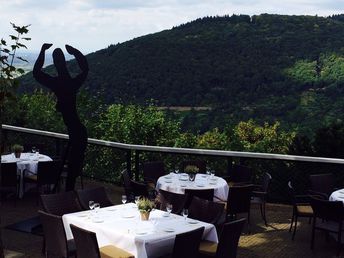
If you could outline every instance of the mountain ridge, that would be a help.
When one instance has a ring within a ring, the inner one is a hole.
[[[145,104],[152,99],[160,106],[207,106],[212,108],[206,122],[208,127],[221,126],[221,121],[238,121],[253,118],[259,121],[271,121],[280,120],[285,127],[298,128],[318,127],[320,116],[324,118],[324,124],[337,120],[344,120],[342,106],[344,65],[343,58],[344,23],[343,15],[336,15],[329,17],[261,14],[252,16],[238,15],[215,17],[206,17],[160,32],[139,37],[123,43],[114,45],[87,55],[90,67],[90,73],[84,88],[91,92],[104,91],[107,103],[130,103]],[[36,86],[29,74],[22,78],[24,90],[31,91]],[[67,63],[74,74],[79,70],[75,62],[71,61]],[[53,72],[52,67],[48,67],[47,72]]]

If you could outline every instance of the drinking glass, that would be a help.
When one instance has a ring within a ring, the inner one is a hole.
[[[89,206],[90,210],[93,210],[94,208],[95,202],[91,200],[89,202]]]
[[[94,203],[94,208],[96,215],[97,213],[100,208],[100,204],[98,203]]]
[[[188,209],[183,209],[182,214],[185,220],[187,219],[188,215]]]
[[[140,199],[140,196],[135,196],[135,203],[137,206]],[[123,203],[123,198],[122,201]]]
[[[127,201],[127,196],[126,195],[122,195],[122,202],[124,205]]]
[[[166,212],[167,210],[169,217],[171,213],[173,208],[172,204],[169,204],[169,202],[166,206]]]

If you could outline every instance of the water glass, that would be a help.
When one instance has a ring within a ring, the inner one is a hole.
[[[140,196],[135,196],[135,203],[137,206],[140,199]],[[122,201],[123,203],[123,198]]]
[[[95,202],[91,200],[89,202],[89,206],[90,210],[93,210],[94,208]]]
[[[169,204],[169,202],[166,206],[166,212],[167,210],[169,217],[171,213],[173,208],[172,204]]]
[[[127,196],[126,195],[122,195],[122,202],[124,205],[127,201]]]
[[[182,215],[184,218],[186,220],[188,216],[188,209],[183,209],[182,214]]]
[[[94,210],[96,214],[97,214],[97,213],[100,208],[100,204],[98,203],[94,203]]]

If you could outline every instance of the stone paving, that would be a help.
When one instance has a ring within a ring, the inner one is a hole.
[[[247,227],[241,237],[237,257],[254,258],[262,257],[267,258],[304,257],[312,257],[325,258],[336,257],[336,245],[335,241],[331,239],[327,240],[321,232],[316,234],[316,242],[314,251],[310,250],[310,244],[311,224],[308,223],[308,219],[301,219],[297,230],[295,240],[291,241],[291,233],[289,233],[290,219],[292,210],[290,205],[270,204],[267,207],[267,212],[268,226],[265,226],[260,216],[259,209],[252,207],[251,222],[251,233],[247,234]],[[2,238],[6,249],[15,250],[26,255],[23,257],[39,258],[44,257],[41,252],[42,244],[42,237],[6,229],[4,229],[5,226],[37,215],[38,207],[35,196],[26,195],[22,200],[18,200],[16,204],[11,200],[4,202],[0,208]],[[121,187],[114,186],[109,184],[86,180],[86,187],[98,185],[105,186],[109,195],[114,203],[120,203],[120,197],[123,191]],[[344,257],[344,249],[341,256]]]

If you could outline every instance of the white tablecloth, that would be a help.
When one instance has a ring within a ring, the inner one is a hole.
[[[340,201],[344,202],[344,189],[339,189],[341,190],[338,190],[332,193],[329,198],[330,201]]]
[[[216,176],[212,177],[208,175],[204,174],[197,174],[195,180],[196,181],[188,181],[188,174],[178,174],[172,173],[167,175],[166,175],[159,178],[156,185],[156,190],[160,189],[176,193],[180,193],[184,194],[186,188],[189,189],[210,189],[210,188],[214,189],[214,201],[218,201],[219,198],[224,201],[227,200],[228,195],[229,187],[226,181],[222,178]]]
[[[149,221],[141,221],[139,213],[135,204],[129,202],[129,204],[113,206],[99,209],[98,215],[90,215],[91,211],[86,211],[62,215],[63,220],[68,240],[72,238],[71,230],[69,225],[72,224],[90,231],[96,232],[98,244],[100,247],[111,244],[119,247],[133,254],[137,258],[158,257],[172,252],[174,241],[176,234],[186,232],[204,226],[205,230],[203,235],[203,239],[218,242],[217,233],[214,225],[189,219],[185,220],[182,216],[171,214],[170,217],[165,217],[167,213],[159,210],[155,210],[151,212]]]
[[[20,176],[19,193],[19,197],[22,198],[23,194],[23,176],[24,169],[28,169],[29,170],[33,173],[37,173],[38,162],[41,161],[52,161],[52,159],[48,156],[42,154],[26,153],[22,153],[19,159],[15,158],[14,154],[12,153],[13,154],[3,155],[1,157],[1,163],[8,163],[17,162],[18,174]]]

